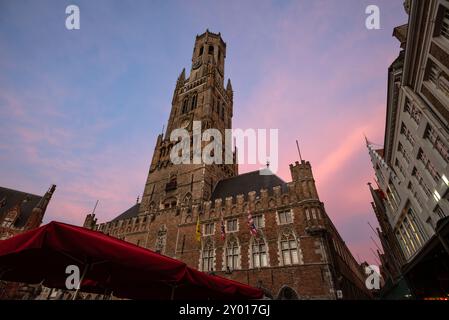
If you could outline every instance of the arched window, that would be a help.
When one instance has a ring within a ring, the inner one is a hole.
[[[196,108],[197,104],[197,94],[194,94],[192,97],[191,103],[191,107],[190,109],[192,110]]]
[[[204,48],[202,45],[199,51],[199,56],[201,56],[203,54]]]
[[[183,114],[188,112],[189,111],[188,108],[188,98],[185,98],[183,102],[182,108],[182,112]]]
[[[285,234],[281,237],[280,244],[281,253],[282,265],[287,265],[298,264],[299,262],[298,251],[297,242],[294,236],[290,233],[291,234]]]
[[[220,114],[221,120],[224,120],[225,112],[225,110],[224,103],[221,107]]]
[[[251,251],[252,249],[252,264],[253,268],[265,267],[268,266],[267,253],[266,245],[264,239],[262,238],[255,238],[252,244]]]
[[[299,300],[298,294],[291,288],[287,286],[283,286],[285,287],[282,287],[278,295],[278,299],[281,300]]]
[[[226,258],[225,262],[227,269],[232,270],[230,271],[235,270],[239,268],[238,264],[239,260],[239,253],[240,249],[238,245],[237,239],[233,238],[232,238],[228,240],[226,248]]]
[[[211,44],[208,48],[208,54],[213,54],[214,52],[214,48]]]
[[[213,244],[211,240],[207,240],[204,244],[203,246],[202,253],[201,266],[201,270],[206,272],[211,271],[213,271],[214,265],[214,249]]]

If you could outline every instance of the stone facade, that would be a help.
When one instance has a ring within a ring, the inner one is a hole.
[[[394,34],[401,42],[402,51],[389,69],[387,112],[384,147],[380,149],[368,142],[367,144],[375,172],[379,188],[384,196],[386,215],[400,245],[402,254],[396,258],[402,264],[410,261],[434,234],[438,221],[449,215],[449,68],[449,1],[410,1],[407,6],[410,11],[409,24],[395,28]]]
[[[310,163],[302,160],[290,166],[292,181],[287,183],[273,174],[265,175],[258,171],[238,175],[238,170],[233,153],[234,164],[186,164],[174,165],[170,160],[169,155],[174,143],[169,140],[170,132],[177,128],[185,128],[192,132],[192,121],[201,121],[203,128],[216,128],[222,131],[227,128],[232,128],[233,102],[233,93],[230,80],[224,88],[224,63],[226,55],[226,45],[220,35],[207,31],[196,38],[189,77],[182,71],[176,84],[166,134],[158,136],[142,200],[110,222],[98,223],[94,214],[87,215],[84,226],[186,262],[190,266],[205,272],[211,272],[264,289],[267,297],[283,299],[346,299],[369,298],[370,294],[365,286],[365,277],[362,269],[352,255],[330,220],[318,196]],[[248,223],[248,211],[252,214],[257,230],[257,235],[251,235]],[[201,235],[199,242],[196,236],[197,223],[200,224]]]
[[[370,187],[374,199],[373,206],[381,228],[378,232],[383,248],[384,253],[380,255],[386,276],[393,287],[406,275],[409,287],[413,287],[414,279],[422,277],[430,284],[433,278],[436,282],[432,286],[447,289],[447,281],[438,282],[437,278],[447,279],[447,265],[444,261],[447,257],[448,249],[446,249],[446,258],[436,259],[437,254],[430,254],[435,239],[440,237],[437,233],[438,227],[449,215],[449,2],[445,0],[436,0],[422,1],[411,0],[405,2],[404,6],[409,16],[408,24],[396,27],[393,34],[399,41],[402,49],[398,56],[388,69],[388,89],[384,145],[382,149],[367,140],[367,145],[377,180],[377,188]],[[432,271],[418,272],[412,277],[406,274],[420,261],[425,261],[432,266]],[[444,265],[441,269],[446,271],[439,274],[438,264]]]

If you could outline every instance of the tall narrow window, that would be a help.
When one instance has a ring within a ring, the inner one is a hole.
[[[182,113],[184,114],[188,112],[188,98],[185,98],[183,102],[182,109]]]
[[[254,241],[252,245],[252,265],[254,268],[265,267],[268,265],[267,256],[266,244],[263,238],[257,238],[259,239],[254,239]]]
[[[204,245],[202,252],[202,271],[208,272],[209,271],[213,271],[213,270],[214,250],[212,241],[207,241]]]
[[[214,47],[213,46],[209,46],[208,49],[208,54],[213,54],[214,52]]]
[[[226,267],[230,269],[230,270],[234,270],[238,269],[239,252],[239,248],[237,240],[233,238],[228,241],[226,249]]]
[[[224,104],[223,104],[220,111],[220,116],[221,120],[224,120],[225,114],[225,109]]]
[[[203,54],[204,48],[202,45],[199,51],[199,56],[201,56]]]
[[[197,94],[194,94],[192,97],[191,103],[191,107],[190,109],[192,110],[196,108],[197,104]]]
[[[280,242],[281,252],[281,256],[283,265],[288,265],[297,264],[299,263],[298,254],[297,242],[293,235],[289,234],[285,235],[283,235]]]

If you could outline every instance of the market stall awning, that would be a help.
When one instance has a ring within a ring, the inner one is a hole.
[[[102,233],[75,226],[57,222],[52,222],[46,225],[0,242],[0,280],[37,284],[41,283],[48,288],[66,289],[66,268],[70,265],[78,266],[82,275],[81,292],[101,293],[111,290],[116,297],[133,299],[257,299],[263,296],[262,290],[223,278],[206,274],[189,267],[184,263],[132,244],[106,235]]]

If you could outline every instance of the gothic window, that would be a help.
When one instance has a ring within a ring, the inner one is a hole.
[[[199,56],[202,56],[204,49],[204,48],[202,45],[199,51]]]
[[[283,286],[278,295],[278,300],[299,300],[299,298],[296,292],[291,288],[287,286]]]
[[[214,47],[210,45],[208,48],[208,54],[213,54],[214,52]]]
[[[238,269],[239,252],[239,248],[237,240],[238,239],[232,238],[227,242],[226,251],[226,258],[225,262],[227,269],[232,270]]]
[[[192,110],[196,108],[197,104],[197,94],[194,94],[192,97],[191,102],[191,106],[190,110]]]
[[[221,120],[224,120],[225,110],[224,108],[224,104],[223,104],[220,111],[220,116]]]
[[[214,265],[214,249],[213,244],[211,240],[207,240],[206,243],[204,243],[202,251],[201,266],[201,270],[206,272],[209,271],[213,271]]]
[[[219,113],[219,109],[220,101],[218,98],[214,107],[214,112],[218,114]]]
[[[253,239],[253,242],[251,247],[252,253],[252,264],[253,268],[265,267],[268,266],[267,254],[267,250],[265,242],[263,238],[256,238],[258,239]]]
[[[287,265],[298,264],[299,262],[298,251],[297,242],[295,238],[291,233],[287,233],[287,234],[282,235],[280,242],[282,265]]]
[[[182,109],[182,113],[184,114],[188,112],[189,111],[188,108],[188,98],[185,98],[183,102]]]

